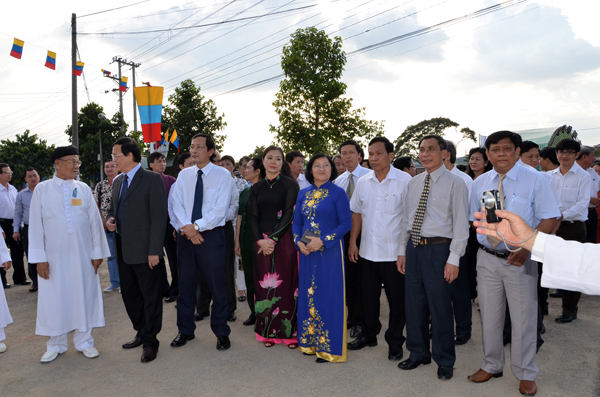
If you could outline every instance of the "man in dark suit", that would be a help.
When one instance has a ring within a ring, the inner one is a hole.
[[[150,362],[156,358],[159,342],[156,337],[162,327],[162,308],[161,277],[157,266],[163,253],[163,244],[167,221],[167,198],[164,184],[160,175],[142,168],[140,164],[141,158],[140,148],[133,139],[125,137],[117,140],[113,145],[112,158],[121,174],[114,180],[111,213],[113,217],[107,223],[107,228],[111,231],[117,231],[115,240],[122,296],[128,314],[137,333],[133,340],[122,346],[127,349],[143,345],[142,362]]]

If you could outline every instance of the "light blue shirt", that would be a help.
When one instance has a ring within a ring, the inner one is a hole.
[[[13,225],[13,232],[20,232],[20,228],[22,224],[29,225],[29,213],[31,200],[33,196],[33,191],[28,187],[19,192],[16,197],[15,206]]]
[[[521,216],[531,228],[536,228],[543,219],[559,218],[561,214],[549,184],[544,176],[530,167],[515,165],[506,175],[503,181],[503,187],[505,196],[504,201],[505,209]],[[480,201],[484,191],[497,189],[499,182],[498,172],[493,168],[479,177],[474,181],[470,198],[469,221],[475,221],[474,212],[481,212],[482,205]],[[485,235],[478,234],[477,238],[479,243],[490,249],[505,249],[503,244],[495,248],[490,245]]]

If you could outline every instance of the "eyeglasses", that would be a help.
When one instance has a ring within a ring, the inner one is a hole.
[[[329,164],[324,164],[323,166],[319,165],[313,165],[313,167],[312,168],[316,170],[326,170],[331,168],[331,165]]]
[[[80,167],[82,164],[82,162],[78,160],[73,159],[71,160],[58,159],[58,160],[63,161],[67,163],[72,166],[75,166]]]
[[[190,145],[189,149],[190,151],[195,149],[199,150],[203,149],[205,149],[208,147],[201,145]]]
[[[118,158],[118,157],[123,155],[123,153],[119,153],[121,154],[111,154],[112,159],[114,160]]]
[[[576,152],[575,151],[567,150],[560,150],[556,152],[558,153],[557,154],[561,156],[571,156],[576,154]]]
[[[11,171],[2,171],[4,172],[0,172],[1,173],[11,175],[14,173]]]

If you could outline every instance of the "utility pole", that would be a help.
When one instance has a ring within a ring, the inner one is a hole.
[[[75,70],[76,62],[77,47],[76,38],[76,15],[74,12],[72,15],[71,27],[72,29],[72,65],[71,69],[72,87],[72,142],[73,146],[79,148],[78,129],[78,119],[77,96],[77,76],[72,72]]]
[[[111,63],[118,62],[118,76],[104,75],[107,77],[117,81],[119,84],[122,79],[122,65],[126,65],[131,66],[133,75],[132,82],[134,88],[135,86],[135,68],[139,67],[142,63],[136,63],[117,56],[113,58]],[[120,112],[123,119],[121,126],[121,131],[123,135],[125,134],[124,125],[123,98],[123,92],[119,90]],[[133,94],[133,104],[134,126],[134,132],[137,132],[137,117],[136,106],[135,91]]]

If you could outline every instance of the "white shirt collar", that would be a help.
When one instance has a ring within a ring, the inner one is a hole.
[[[209,176],[208,175],[210,172],[215,166],[212,162],[210,162],[202,168],[198,168],[196,165],[196,169],[198,169],[202,170],[203,175]],[[197,174],[197,171],[196,172]]]

